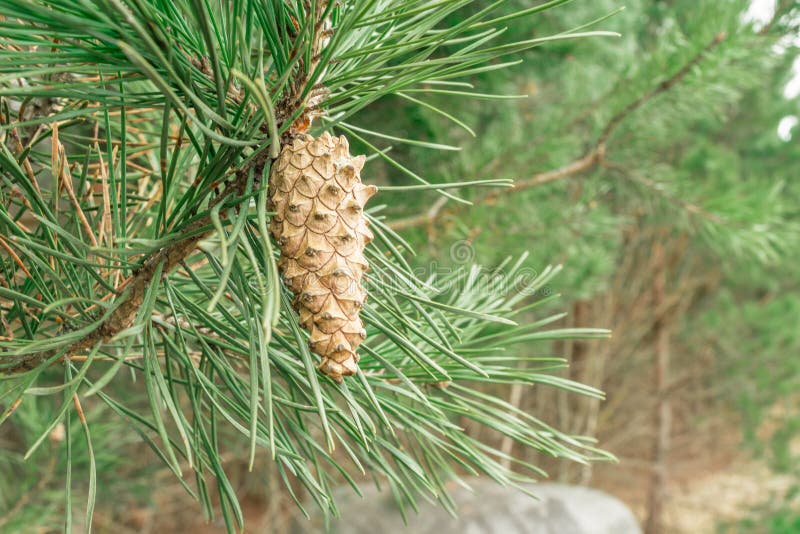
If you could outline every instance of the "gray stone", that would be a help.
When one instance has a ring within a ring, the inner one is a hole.
[[[408,525],[404,524],[390,491],[379,492],[372,486],[362,486],[363,499],[354,494],[351,488],[343,488],[334,495],[342,518],[332,520],[329,532],[345,534],[387,534],[405,530],[418,534],[642,534],[633,513],[620,500],[603,492],[586,487],[547,483],[526,486],[527,490],[536,495],[536,499],[515,489],[501,487],[488,480],[472,479],[468,481],[474,492],[458,487],[449,493],[457,505],[458,517],[454,518],[440,506],[422,501],[418,503],[419,513],[407,508]],[[318,532],[323,530],[321,518],[316,517],[309,522],[301,520],[296,526],[295,532]]]

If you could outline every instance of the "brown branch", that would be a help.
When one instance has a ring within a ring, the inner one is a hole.
[[[668,91],[678,84],[693,68],[703,60],[708,53],[722,43],[726,37],[725,32],[720,32],[702,49],[678,71],[629,104],[609,119],[592,147],[581,157],[559,168],[543,172],[521,181],[516,182],[513,188],[502,189],[476,200],[473,204],[489,203],[504,195],[515,193],[527,189],[581,174],[593,169],[605,161],[607,142],[619,126],[628,116],[659,95]],[[425,213],[392,221],[388,225],[391,229],[398,230],[432,224],[443,215],[444,202],[440,199]]]
[[[132,276],[117,286],[117,293],[123,293],[124,301],[94,330],[81,339],[68,346],[64,353],[66,357],[85,351],[107,341],[123,330],[131,326],[143,302],[145,294],[160,268],[162,276],[166,275],[190,256],[199,242],[213,233],[213,229],[200,230],[204,228],[213,228],[211,213],[215,206],[244,194],[250,171],[254,171],[256,180],[261,180],[270,165],[268,149],[264,148],[246,167],[237,170],[233,179],[210,203],[206,214],[185,227],[173,242],[150,254]],[[283,100],[276,105],[276,114],[284,121],[294,117],[307,103],[299,96],[303,80],[307,82],[313,69],[307,69],[301,62],[292,84],[291,98]],[[58,350],[48,350],[25,355],[8,367],[0,368],[0,373],[11,374],[32,370],[55,356]],[[326,6],[319,2],[314,15],[318,20],[314,28],[313,49],[317,50],[328,36],[324,29],[323,15]],[[288,133],[281,138],[283,143],[287,142],[292,134]]]
[[[428,211],[422,214],[392,221],[389,225],[393,230],[399,230],[412,227],[420,226],[433,221],[438,218],[439,214],[444,207],[449,197],[441,196],[431,207]]]
[[[210,214],[199,218],[185,228],[174,242],[158,250],[145,259],[140,269],[130,278],[124,282],[127,297],[99,327],[68,347],[64,354],[69,355],[87,350],[102,342],[106,341],[132,324],[141,305],[148,287],[152,282],[160,265],[163,276],[167,274],[194,251],[198,242],[210,235],[213,230],[198,231],[202,228],[212,226]],[[10,374],[28,371],[35,368],[55,355],[55,349],[26,355],[9,368],[2,369],[5,373]],[[247,177],[247,172],[240,172],[236,181],[222,193],[212,201],[210,208],[232,196],[236,192],[243,192]],[[267,157],[256,158],[261,161],[261,169],[256,168],[257,176],[261,175]]]
[[[513,188],[500,190],[484,197],[488,201],[494,200],[501,195],[519,191],[563,179],[572,176],[580,174],[592,169],[605,159],[605,143],[597,143],[595,147],[588,152],[582,157],[562,167],[553,170],[540,173],[529,178],[515,183]]]

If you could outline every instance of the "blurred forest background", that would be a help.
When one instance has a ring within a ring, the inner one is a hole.
[[[596,436],[601,446],[619,456],[620,464],[581,466],[562,462],[548,467],[558,480],[595,486],[615,494],[634,507],[643,523],[663,513],[668,532],[742,531],[747,532],[800,532],[800,433],[800,299],[798,295],[800,129],[794,128],[800,109],[800,59],[797,54],[800,2],[634,0],[601,25],[621,33],[623,38],[551,44],[528,54],[523,65],[482,77],[474,83],[484,92],[529,95],[510,102],[477,102],[456,114],[474,129],[473,137],[432,113],[419,113],[397,101],[386,101],[361,121],[391,120],[399,137],[425,132],[430,140],[459,145],[462,151],[447,153],[394,145],[405,161],[451,181],[471,177],[514,178],[517,187],[494,194],[474,192],[475,207],[457,207],[428,194],[385,210],[391,222],[401,213],[412,217],[398,222],[431,262],[447,263],[449,244],[462,239],[471,245],[479,263],[494,265],[507,256],[530,251],[526,264],[533,270],[554,262],[565,266],[551,289],[572,302],[564,325],[606,327],[614,331],[612,340],[561,343],[552,350],[570,358],[570,376],[606,391],[605,403],[551,391],[509,392],[510,401],[573,432]],[[532,28],[519,24],[509,31],[530,34],[553,32],[616,10],[623,2],[600,0],[574,3],[538,18]],[[398,174],[387,167],[384,180],[392,184]],[[420,205],[431,207],[417,217]]]
[[[490,267],[529,251],[524,266],[532,272],[556,263],[565,266],[542,295],[561,293],[562,325],[613,329],[611,340],[555,342],[550,354],[567,356],[570,377],[606,391],[604,402],[544,388],[501,392],[512,403],[570,433],[593,436],[621,462],[584,466],[534,457],[556,480],[597,487],[628,502],[643,524],[663,516],[668,532],[800,532],[800,266],[796,260],[800,252],[800,142],[800,58],[800,2],[729,0],[578,0],[535,17],[518,21],[508,29],[508,40],[554,34],[611,14],[599,27],[621,33],[622,38],[555,41],[526,53],[522,63],[476,76],[472,84],[486,100],[452,99],[441,93],[438,103],[463,124],[414,103],[414,97],[384,99],[356,117],[359,126],[381,123],[397,140],[365,136],[353,144],[353,153],[375,154],[375,146],[433,181],[510,178],[518,184],[512,189],[476,189],[465,194],[476,203],[471,208],[447,202],[433,192],[382,193],[372,209],[417,248],[415,268],[444,269],[471,259]],[[181,487],[150,453],[104,457],[102,443],[94,444],[103,491],[116,497],[99,502],[95,526],[120,532],[147,530],[158,516],[159,531],[201,519]],[[61,491],[60,472],[44,460],[28,466],[27,480],[4,480],[1,488],[15,505],[0,520],[31,524],[53,512],[36,506],[37,496]],[[294,510],[289,497],[277,498],[279,487],[247,476],[244,459],[238,489],[256,526],[277,525]],[[377,157],[369,162],[364,179],[380,186],[408,184],[406,175]],[[96,423],[96,439],[136,442],[138,436]],[[458,151],[436,150],[401,142],[406,138],[461,147]],[[16,424],[36,424],[36,415],[23,406]],[[491,94],[528,95],[524,98],[494,99]]]

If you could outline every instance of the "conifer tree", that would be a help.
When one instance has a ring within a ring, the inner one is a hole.
[[[755,451],[795,474],[797,462],[788,445],[799,426],[791,393],[798,385],[796,263],[800,234],[797,217],[797,127],[780,139],[777,125],[798,116],[798,97],[783,90],[797,71],[799,8],[797,1],[775,1],[775,11],[756,23],[750,18],[751,2],[743,0],[650,2],[632,1],[604,24],[622,34],[622,41],[567,42],[530,52],[525,68],[483,77],[483,83],[497,91],[532,90],[530,98],[499,107],[495,114],[459,105],[459,118],[480,125],[475,141],[463,136],[464,150],[454,157],[411,148],[402,156],[454,177],[479,174],[515,178],[515,189],[470,193],[475,206],[463,207],[422,192],[420,200],[429,210],[407,210],[392,222],[413,244],[434,242],[423,249],[436,258],[442,243],[468,238],[484,261],[499,261],[503,255],[534,242],[529,266],[557,258],[567,266],[560,284],[573,300],[567,324],[607,326],[616,332],[611,342],[570,344],[571,375],[605,390],[615,402],[603,404],[558,396],[547,409],[541,396],[517,395],[519,406],[534,406],[577,432],[595,434],[615,453],[628,459],[597,483],[636,488],[636,495],[652,495],[631,503],[649,511],[648,531],[663,532],[668,474],[703,450],[713,464],[722,433],[740,433]],[[557,27],[570,17],[613,11],[619,3],[598,1],[551,12],[542,31]],[[450,136],[450,127],[431,113],[408,112],[403,114],[434,141]],[[592,468],[566,466],[560,473],[564,481],[589,482]],[[784,414],[765,439],[764,423],[774,411]],[[653,474],[640,466],[653,464]]]
[[[331,488],[369,476],[390,487],[402,506],[423,495],[447,502],[445,483],[465,473],[479,473],[511,486],[539,475],[539,469],[461,431],[465,421],[496,431],[524,448],[579,462],[611,458],[586,440],[558,430],[475,385],[537,384],[600,398],[601,392],[547,372],[563,360],[533,355],[522,358],[503,349],[521,343],[577,336],[606,337],[606,330],[546,328],[549,318],[517,324],[520,311],[537,308],[542,301],[523,302],[551,279],[557,268],[530,277],[521,260],[501,262],[489,275],[473,264],[423,279],[413,267],[410,245],[391,229],[382,209],[403,203],[410,191],[434,191],[453,202],[467,203],[463,190],[472,186],[508,186],[509,180],[469,176],[454,182],[431,179],[423,166],[405,166],[392,157],[387,142],[446,149],[445,144],[395,136],[359,117],[381,99],[398,98],[470,129],[431,98],[487,98],[469,79],[515,64],[519,53],[545,43],[612,34],[565,25],[551,36],[507,36],[505,30],[568,2],[555,0],[515,10],[510,2],[391,0],[217,1],[177,0],[6,0],[0,3],[0,322],[0,424],[4,434],[2,470],[26,482],[4,497],[6,528],[91,526],[96,499],[102,499],[133,437],[170,470],[211,516],[219,512],[231,532],[243,528],[243,513],[229,476],[227,455],[241,455],[252,470],[265,455],[298,504],[312,500],[327,513],[337,513]],[[369,167],[381,159],[401,178],[364,206],[374,191]],[[79,494],[87,503],[83,515],[72,512]]]

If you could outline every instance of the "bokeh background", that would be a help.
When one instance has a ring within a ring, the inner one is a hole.
[[[449,153],[395,146],[406,162],[442,178],[514,178],[518,187],[491,196],[476,190],[474,208],[440,203],[434,194],[420,195],[417,203],[435,210],[401,222],[426,260],[444,262],[451,242],[465,240],[474,246],[477,261],[491,265],[527,251],[526,265],[534,269],[556,262],[565,266],[551,287],[570,303],[564,325],[613,329],[612,340],[558,342],[553,351],[570,357],[570,376],[607,391],[605,403],[550,391],[509,392],[510,401],[575,433],[594,435],[621,463],[581,466],[563,462],[547,466],[556,480],[598,487],[626,501],[645,524],[654,507],[663,509],[668,532],[800,532],[799,470],[800,438],[800,300],[798,296],[798,214],[800,158],[800,61],[798,57],[800,4],[792,1],[600,1],[572,3],[508,30],[523,35],[548,34],[626,7],[600,25],[623,34],[621,38],[550,43],[528,54],[524,64],[474,80],[482,92],[529,96],[506,102],[474,102],[458,112],[474,130],[474,137],[435,116],[389,100],[371,111],[375,120],[391,116],[400,136],[425,133],[427,140],[457,144],[464,149]],[[422,211],[387,201],[387,218]],[[387,183],[403,180],[391,169],[385,169]]]
[[[800,532],[800,212],[800,99],[800,2],[792,0],[579,0],[508,27],[508,40],[550,35],[611,15],[594,27],[619,32],[622,37],[553,41],[522,55],[525,62],[476,76],[471,84],[485,99],[455,99],[444,93],[429,101],[459,118],[460,126],[437,111],[400,98],[384,99],[355,117],[355,125],[379,124],[392,137],[456,146],[460,150],[436,150],[391,139],[367,138],[407,167],[435,182],[491,178],[516,180],[514,189],[477,189],[462,193],[474,203],[473,207],[441,201],[435,192],[385,192],[374,201],[373,214],[391,224],[417,251],[412,264],[421,269],[447,269],[470,259],[491,267],[521,256],[530,273],[558,263],[564,269],[543,291],[562,297],[552,310],[567,310],[560,326],[611,328],[612,339],[555,341],[548,351],[569,358],[568,376],[606,391],[605,402],[558,390],[513,388],[499,393],[514,404],[568,432],[592,436],[620,461],[582,466],[531,455],[528,459],[546,468],[553,480],[596,487],[625,501],[644,525],[654,513],[663,516],[669,532]],[[114,497],[98,502],[94,529],[103,532],[214,532],[170,472],[139,444],[137,435],[95,418],[95,451],[103,492]],[[0,515],[0,526],[23,516],[32,533],[62,489],[61,471],[44,455],[21,473],[15,460],[3,460],[1,490],[14,505]],[[244,453],[227,458],[252,531],[283,531],[298,513],[276,476],[248,476]],[[382,186],[408,184],[408,176],[377,158],[371,158],[365,179]],[[22,408],[15,424],[37,426],[47,416]],[[127,455],[104,454],[103,441],[129,445]],[[353,140],[354,153],[373,153],[368,145]],[[509,449],[499,436],[485,435],[481,438]],[[260,472],[271,472],[268,457],[259,457]]]

